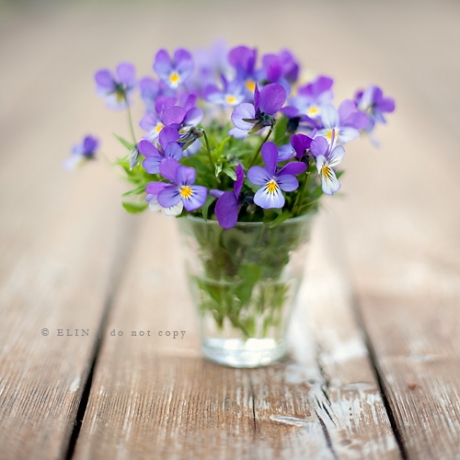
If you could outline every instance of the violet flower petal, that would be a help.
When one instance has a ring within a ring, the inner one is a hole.
[[[297,189],[299,185],[299,183],[296,177],[292,175],[288,174],[283,175],[279,176],[276,179],[280,189],[284,191],[289,192],[293,191]]]
[[[215,212],[218,222],[222,228],[227,229],[234,227],[238,219],[238,210],[239,206],[238,201],[234,194],[234,193],[227,191],[220,196],[216,204],[215,208]]]
[[[179,187],[175,185],[167,185],[158,195],[158,202],[161,206],[165,208],[169,208],[175,206],[181,199]]]
[[[244,177],[244,173],[243,168],[241,164],[238,164],[235,170],[236,177],[236,181],[234,183],[234,194],[236,198],[238,198],[241,192],[242,187],[243,185]]]
[[[278,160],[278,149],[276,145],[272,142],[267,142],[263,144],[261,149],[261,153],[265,166],[265,168],[269,175],[273,176],[275,173]]]
[[[325,156],[328,150],[329,145],[328,144],[327,140],[323,137],[319,136],[320,137],[315,137],[311,143],[310,149],[313,156],[317,157],[321,155]]]
[[[196,185],[190,187],[192,191],[192,195],[188,198],[182,197],[182,201],[186,210],[190,212],[195,210],[201,207],[205,203],[207,196],[207,191],[206,187],[202,186],[194,186]]]
[[[159,171],[162,176],[172,182],[176,182],[176,177],[177,171],[180,166],[180,165],[176,159],[172,158],[166,158],[161,161]]]
[[[279,111],[284,104],[286,99],[286,92],[284,88],[280,85],[275,83],[270,84],[265,86],[260,92],[260,105],[259,107],[262,112],[272,115]]]
[[[177,169],[176,174],[176,179],[174,182],[179,185],[182,186],[186,185],[190,185],[194,183],[196,179],[196,172],[194,168],[192,167],[188,167],[180,165]]]
[[[272,175],[269,174],[266,169],[263,168],[259,166],[254,166],[249,169],[248,174],[248,180],[255,185],[264,185],[269,181],[272,179]]]

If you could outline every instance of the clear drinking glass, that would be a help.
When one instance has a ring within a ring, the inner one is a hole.
[[[202,348],[204,355],[217,363],[234,367],[255,367],[267,365],[283,358],[286,354],[286,333],[290,316],[303,274],[312,221],[314,213],[291,219],[273,227],[263,223],[237,223],[234,228],[225,231],[215,220],[206,220],[189,216],[178,219],[183,248],[186,256],[186,270],[192,296],[199,313]]]

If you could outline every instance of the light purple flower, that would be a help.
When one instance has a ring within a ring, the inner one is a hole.
[[[286,99],[286,92],[282,86],[275,83],[271,83],[261,89],[260,93],[257,84],[254,93],[254,104],[248,103],[243,103],[237,106],[234,110],[231,117],[235,127],[229,131],[229,134],[237,138],[243,138],[262,129],[267,126],[273,126],[275,123],[275,115],[282,107]]]
[[[158,204],[163,208],[173,208],[178,205],[179,209],[181,205],[189,212],[193,211],[199,208],[205,203],[207,195],[207,190],[204,186],[194,185],[196,178],[196,173],[194,168],[180,165],[176,159],[172,158],[168,158],[160,163],[160,174],[165,178],[171,182],[158,193],[157,198]]]
[[[162,49],[156,55],[153,68],[162,81],[163,81],[170,87],[175,89],[183,83],[192,75],[194,68],[194,64],[191,53],[184,49],[178,49],[174,52],[174,56],[171,58],[169,54],[166,50]]]
[[[248,178],[253,184],[262,186],[256,193],[254,197],[254,202],[259,206],[265,209],[274,208],[282,208],[285,203],[285,198],[281,191],[289,192],[297,189],[299,185],[298,181],[295,176],[304,172],[307,169],[305,163],[299,162],[290,162],[279,171],[277,173],[278,151],[276,145],[272,142],[266,142],[262,147],[261,152],[265,167],[255,166],[251,167],[248,172]]]
[[[316,161],[317,170],[322,182],[322,189],[325,194],[332,195],[340,189],[340,184],[333,169],[332,168],[338,165],[343,158],[345,151],[341,145],[334,146],[335,142],[335,134],[333,131],[332,140],[330,143],[323,137],[317,137],[312,141],[310,149]]]
[[[116,68],[115,75],[111,70],[105,69],[99,70],[95,75],[95,79],[97,87],[97,93],[107,102],[107,106],[112,109],[125,109],[130,102],[130,96],[136,85],[136,74],[135,67],[129,63],[121,63]]]
[[[148,132],[143,138],[153,142],[156,138],[157,139],[160,133],[165,126],[163,118],[164,112],[169,108],[175,105],[176,101],[176,98],[167,97],[159,96],[155,102],[154,107],[154,111],[147,113],[141,120],[139,124],[141,128]]]
[[[143,162],[143,166],[146,171],[151,174],[158,174],[160,171],[160,166],[162,161],[167,158],[173,158],[179,161],[182,157],[182,150],[178,143],[179,135],[175,129],[166,127],[160,132],[159,139],[160,149],[156,148],[149,140],[141,140],[138,145],[138,149],[141,154],[145,156],[145,160]]]
[[[222,89],[215,85],[209,85],[204,89],[203,98],[212,103],[227,106],[235,106],[243,102],[245,98],[243,82],[237,79],[230,82],[222,75],[221,78],[223,85]]]
[[[244,172],[240,163],[235,170],[236,176],[236,180],[234,183],[234,190],[223,192],[219,190],[210,190],[210,194],[218,198],[215,208],[215,212],[218,222],[224,229],[228,229],[234,227],[238,219],[238,216],[240,201],[239,199],[244,179]]]
[[[324,106],[321,113],[321,120],[323,128],[317,131],[316,136],[322,136],[329,140],[330,142],[334,131],[337,143],[344,143],[352,141],[360,136],[360,130],[365,129],[369,123],[368,117],[357,109],[355,102],[351,100],[346,100],[341,103],[338,110],[337,110],[331,105]]]
[[[369,132],[372,131],[377,122],[387,123],[383,113],[392,113],[395,109],[395,103],[394,99],[388,97],[384,97],[382,90],[377,86],[371,85],[363,91],[358,92],[355,99],[359,110],[367,114],[370,122],[366,130]]]
[[[150,77],[145,77],[139,81],[139,85],[141,98],[146,106],[147,112],[156,112],[155,107],[156,99],[161,96],[170,97],[174,97],[174,91],[170,88],[162,81],[158,81]]]
[[[64,162],[64,168],[70,170],[74,169],[85,161],[94,159],[96,153],[99,147],[99,140],[95,137],[90,135],[86,135],[80,144],[74,145],[71,152],[71,156]]]
[[[252,100],[255,89],[263,74],[262,71],[257,71],[255,68],[257,57],[257,49],[251,49],[245,46],[239,46],[230,50],[228,57],[229,64],[236,70],[236,77],[238,80],[243,82],[244,87],[248,100]]]
[[[299,88],[297,96],[291,98],[288,102],[288,106],[281,110],[288,118],[299,118],[298,122],[306,125],[312,129],[318,127],[317,119],[321,116],[322,107],[331,103],[333,96],[332,90],[333,80],[325,76],[319,76],[316,80]]]

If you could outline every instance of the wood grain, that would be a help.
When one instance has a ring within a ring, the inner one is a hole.
[[[125,215],[115,197],[124,189],[101,162],[95,162],[94,167],[72,175],[62,169],[62,163],[72,145],[87,128],[86,123],[95,123],[99,113],[88,114],[88,107],[79,110],[65,105],[65,98],[50,101],[49,94],[65,94],[71,84],[73,97],[84,98],[88,90],[86,79],[79,74],[72,77],[73,70],[66,58],[68,50],[49,33],[35,34],[33,45],[24,30],[37,31],[36,24],[22,18],[20,27],[11,30],[10,38],[16,47],[1,46],[0,61],[8,56],[11,66],[2,67],[1,84],[7,102],[1,113],[2,165],[0,169],[0,287],[0,459],[52,459],[65,457],[81,397],[92,362],[102,317],[126,250],[126,244],[119,246],[120,237],[131,229],[133,223]],[[56,78],[48,64],[55,61],[61,62],[60,78]],[[54,23],[54,33],[64,34],[64,27]],[[15,78],[15,69],[26,72],[19,78]],[[36,47],[40,49],[39,55],[28,55]],[[68,128],[59,127],[63,120],[68,120]]]
[[[337,458],[401,458],[369,361],[366,349],[350,308],[350,291],[338,268],[335,272],[321,236],[325,226],[320,224],[315,236],[309,276],[294,323],[299,326],[290,333],[293,350],[291,361],[267,369],[234,370],[211,364],[200,358],[197,332],[191,300],[186,288],[174,219],[166,219],[161,215],[146,215],[133,257],[129,262],[109,323],[94,378],[87,410],[75,453],[76,458],[146,458],[153,457],[183,458],[190,455],[194,458]],[[187,331],[183,339],[159,337],[158,331]],[[312,332],[306,326],[313,321]]]

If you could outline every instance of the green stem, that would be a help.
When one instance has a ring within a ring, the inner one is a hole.
[[[271,134],[273,130],[273,126],[271,126],[268,133],[264,139],[255,153],[249,165],[249,167],[252,167],[254,164],[257,158],[258,154],[259,154],[264,143],[267,141]]]
[[[308,174],[309,176],[308,170],[306,174],[305,173],[305,178],[303,182],[302,187],[297,196],[293,208],[293,210],[295,210],[297,204],[297,212],[295,212],[293,213],[293,217],[299,214],[300,213],[301,205],[301,198],[303,195],[305,191],[306,186],[308,179]]]
[[[213,176],[215,176],[215,170],[216,172],[215,164],[213,160],[211,152],[209,143],[208,138],[205,131],[203,129],[203,135],[205,140],[206,148],[211,166],[213,171]],[[216,179],[216,184],[217,182],[217,177]]]
[[[130,106],[126,95],[125,93],[124,97],[127,107],[128,121],[131,135],[132,139],[134,145],[136,145],[136,138],[134,132],[131,113]]]

